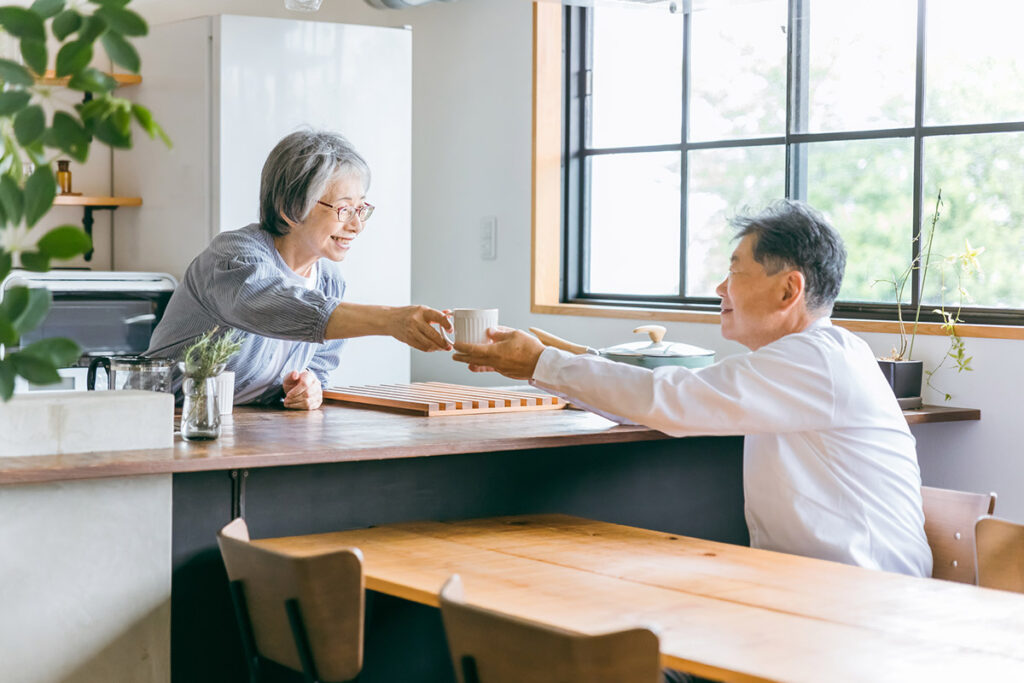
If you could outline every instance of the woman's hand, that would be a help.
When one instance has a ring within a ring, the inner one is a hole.
[[[303,410],[316,410],[321,406],[323,398],[321,383],[315,375],[307,369],[301,372],[292,371],[283,380],[282,387],[285,392],[284,407],[288,409]]]
[[[493,343],[477,344],[469,344],[459,343],[455,344],[454,360],[467,363],[471,371],[477,372],[496,371],[505,376],[514,379],[531,379],[544,346],[538,339],[520,330],[501,326],[487,329],[487,334]]]
[[[437,329],[434,324],[438,325],[448,332],[452,332],[452,326],[446,316],[446,312],[436,310],[426,306],[414,305],[392,309],[391,320],[388,327],[390,335],[402,342],[421,351],[451,350],[452,346]]]

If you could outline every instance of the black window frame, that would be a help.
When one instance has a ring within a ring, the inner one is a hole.
[[[928,0],[917,0],[914,112],[914,125],[906,127],[822,133],[793,133],[808,114],[808,51],[799,49],[809,41],[809,23],[801,20],[811,0],[788,0],[786,121],[783,135],[693,142],[689,141],[690,63],[692,10],[688,1],[680,3],[683,16],[682,120],[681,143],[596,148],[588,145],[591,120],[591,87],[593,56],[592,6],[565,7],[563,21],[563,127],[562,232],[563,259],[560,297],[561,303],[638,307],[697,312],[718,312],[719,298],[685,296],[687,232],[688,151],[693,150],[785,145],[785,197],[806,199],[806,143],[880,139],[913,139],[913,212],[908,248],[912,260],[918,256],[922,223],[931,216],[931,206],[925,206],[923,142],[930,137],[1011,132],[1024,132],[1024,121],[978,124],[924,125],[926,18]],[[680,295],[636,295],[586,292],[583,285],[588,280],[590,205],[587,159],[599,155],[674,151],[680,153]],[[853,319],[895,321],[897,304],[836,301],[832,317]],[[1024,309],[963,307],[959,317],[966,324],[1024,325]],[[915,270],[910,278],[911,300],[903,310],[913,310],[918,304],[920,293],[919,271]],[[921,308],[921,321],[942,322],[927,304]]]

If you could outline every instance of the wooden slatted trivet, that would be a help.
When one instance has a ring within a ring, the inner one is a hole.
[[[437,416],[562,409],[567,403],[560,398],[552,395],[512,390],[486,388],[437,382],[425,382],[408,384],[334,387],[323,390],[324,399],[416,412],[428,416]]]

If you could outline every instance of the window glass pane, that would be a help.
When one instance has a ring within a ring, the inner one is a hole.
[[[623,154],[590,157],[590,273],[589,292],[624,294],[674,295],[679,294],[680,184],[680,156],[678,152]]]
[[[983,271],[981,276],[964,280],[963,286],[970,296],[968,305],[1001,308],[1024,308],[1024,212],[1024,133],[999,133],[995,134],[925,138],[925,171],[923,227],[926,231],[930,224],[937,192],[941,187],[943,201],[932,249],[932,263],[940,262],[942,258],[955,256],[965,251],[965,239],[974,248],[986,248],[978,258]],[[925,284],[925,302],[938,303],[943,278],[939,274],[940,268],[933,267]],[[955,304],[957,300],[957,269],[950,264],[945,268],[946,302]]]
[[[908,267],[911,258],[913,214],[913,142],[910,138],[816,143],[797,146],[793,153],[798,157],[806,153],[808,202],[823,213],[843,236],[847,251],[847,266],[839,298],[844,301],[879,302],[895,302],[896,298],[891,286],[879,281],[896,278]],[[903,299],[909,300],[909,285]]]
[[[601,6],[594,8],[593,48],[592,116],[591,145],[595,147],[610,147],[677,143],[681,141],[682,74],[682,14],[672,14],[664,5],[658,8]]]
[[[929,124],[983,123],[1024,120],[1024,50],[1021,39],[1021,28],[1024,24],[1024,3],[1004,0],[974,0],[966,4],[960,0],[929,0],[926,18],[926,92],[925,121]]]
[[[687,208],[687,296],[716,298],[715,289],[725,276],[734,245],[728,220],[740,212],[756,211],[785,195],[785,147],[781,146],[696,150],[689,153]]]
[[[807,108],[797,107],[794,112],[794,131],[799,132],[821,132],[859,130],[912,126],[914,117],[916,42],[916,0],[864,0],[854,3],[844,0],[807,0],[808,9],[803,18],[804,35],[809,31],[809,87]]]
[[[691,93],[690,136],[692,140],[730,139],[785,134],[786,42],[787,5],[785,0],[762,1],[734,5],[719,3],[693,13],[691,24]]]

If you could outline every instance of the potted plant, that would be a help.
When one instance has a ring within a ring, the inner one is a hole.
[[[0,6],[0,42],[18,48],[21,62],[0,57],[0,283],[16,267],[38,272],[48,271],[51,261],[69,259],[91,250],[91,238],[77,225],[61,225],[38,235],[38,225],[52,205],[57,191],[53,163],[58,155],[80,162],[86,161],[92,143],[95,139],[111,147],[125,149],[132,147],[132,120],[152,137],[170,141],[146,108],[112,95],[117,83],[110,75],[90,66],[98,42],[113,63],[129,72],[138,73],[141,60],[128,38],[146,35],[149,27],[139,15],[127,8],[130,0],[91,0],[90,4],[60,0],[36,0],[30,7]],[[52,302],[48,290],[11,286],[0,301],[0,403],[12,398],[16,375],[43,386],[61,381],[56,369],[74,363],[82,352],[77,343],[67,338],[44,339],[18,349],[22,335],[38,327],[49,311]],[[52,95],[54,87],[38,83],[51,65],[57,78],[67,78],[66,88],[84,93],[83,103],[65,108]],[[54,109],[49,121],[43,103]]]
[[[185,440],[215,440],[220,434],[220,412],[218,403],[216,378],[224,369],[227,362],[242,346],[237,331],[229,331],[219,335],[217,326],[202,335],[186,350],[182,367],[184,378],[182,386],[183,401],[180,433]]]
[[[922,405],[921,392],[923,378],[926,385],[939,391],[931,382],[934,374],[951,360],[958,372],[971,371],[970,364],[973,358],[967,355],[965,343],[955,326],[963,322],[959,316],[968,294],[963,285],[963,281],[981,272],[977,258],[985,248],[972,248],[968,240],[962,253],[933,261],[932,247],[942,205],[941,188],[937,196],[934,212],[926,235],[919,235],[917,240],[924,236],[925,242],[909,266],[899,276],[889,280],[879,280],[892,286],[896,299],[899,341],[888,356],[877,360],[902,408],[916,408]],[[941,279],[939,307],[931,310],[942,318],[941,329],[949,337],[949,348],[940,363],[931,371],[924,371],[922,361],[913,359],[913,350],[919,325],[925,285],[934,265]],[[903,295],[908,281],[914,272],[920,273],[920,289],[910,330],[903,314]],[[954,307],[947,308],[945,297],[948,287],[946,282],[949,269],[953,270],[956,282],[957,299]],[[949,402],[951,395],[943,391],[944,399]]]

